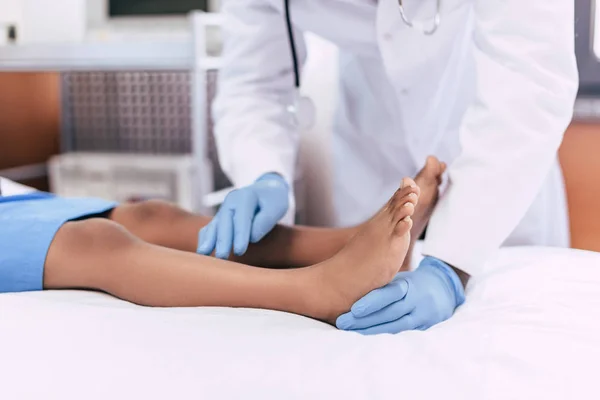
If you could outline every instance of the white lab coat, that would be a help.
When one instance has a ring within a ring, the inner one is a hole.
[[[442,24],[437,33],[430,37],[401,23],[397,0],[291,0],[291,10],[300,59],[304,60],[307,52],[301,33],[308,30],[340,46],[340,94],[333,141],[335,206],[339,225],[357,224],[369,218],[395,190],[402,177],[414,175],[430,153],[449,163],[449,184],[431,220],[424,251],[472,274],[480,273],[487,259],[503,244],[568,245],[567,211],[562,178],[556,155],[565,130],[571,119],[578,79],[574,50],[574,9],[573,0],[442,0]],[[283,0],[225,0],[222,11],[226,16],[224,58],[214,110],[217,143],[222,166],[238,187],[249,184],[265,172],[277,171],[290,181],[294,179],[300,133],[291,125],[285,108],[293,94],[293,71],[283,15]],[[406,12],[415,19],[426,20],[432,15],[434,0],[404,0]]]

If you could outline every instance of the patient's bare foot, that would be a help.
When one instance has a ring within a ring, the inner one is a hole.
[[[417,240],[422,234],[430,218],[439,196],[439,187],[442,182],[442,176],[446,168],[446,164],[440,161],[435,157],[431,156],[427,158],[426,164],[416,176],[415,181],[421,191],[416,209],[412,218],[414,222],[411,234],[414,240]]]
[[[402,188],[397,191],[379,213],[361,227],[357,233],[338,254],[329,260],[310,268],[318,288],[313,314],[317,318],[333,324],[338,316],[350,309],[353,303],[371,291],[389,283],[397,272],[409,248],[412,223],[411,217],[414,213],[420,190],[412,179],[404,178]]]
[[[409,268],[414,244],[420,237],[423,233],[429,221],[438,199],[439,193],[439,186],[442,181],[442,176],[446,169],[446,164],[440,161],[435,157],[431,156],[427,158],[425,166],[418,173],[414,180],[419,188],[420,192],[418,203],[416,205],[414,215],[412,216],[413,224],[411,231],[411,243],[410,248],[401,269],[406,270]],[[349,229],[343,233],[349,240],[358,232],[372,220],[370,220],[358,226]]]
[[[416,183],[420,189],[420,194],[418,204],[416,205],[415,212],[413,216],[413,226],[411,230],[411,243],[408,254],[402,267],[403,270],[407,270],[410,265],[410,261],[414,244],[420,237],[423,233],[429,221],[439,197],[439,187],[442,182],[442,176],[446,168],[446,164],[431,156],[427,158],[426,164],[423,169],[419,172],[415,178]]]

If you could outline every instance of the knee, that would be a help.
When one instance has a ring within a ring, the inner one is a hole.
[[[121,274],[119,268],[122,264],[122,260],[131,260],[130,255],[135,253],[142,243],[118,224],[106,219],[93,218],[85,220],[68,222],[60,228],[54,238],[47,255],[44,272],[44,288],[86,288],[100,290],[107,290]]]
[[[185,215],[184,211],[172,204],[161,200],[149,200],[141,202],[127,205],[127,210],[128,216],[134,220],[136,224],[153,223],[165,223],[181,217]]]
[[[100,253],[112,252],[125,249],[136,243],[136,239],[120,225],[107,219],[93,218],[87,220],[68,222],[62,227],[57,234],[66,249],[70,254],[77,253],[95,254]]]

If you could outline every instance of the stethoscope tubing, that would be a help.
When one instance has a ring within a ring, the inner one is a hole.
[[[294,85],[296,89],[300,90],[300,76],[299,65],[296,47],[293,29],[291,21],[291,15],[289,7],[289,0],[284,0],[285,14],[286,24],[288,36],[289,43],[293,65],[294,75]]]

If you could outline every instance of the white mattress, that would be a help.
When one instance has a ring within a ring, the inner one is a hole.
[[[524,249],[503,250],[486,275],[472,282],[468,289],[468,300],[452,319],[427,331],[369,337],[338,331],[326,325],[303,317],[270,311],[213,308],[185,309],[153,309],[137,307],[101,294],[81,292],[52,292],[0,295],[0,399],[334,399],[474,399],[535,399],[554,400],[600,398],[597,366],[600,361],[600,255],[570,250]]]
[[[554,400],[600,398],[597,365],[600,360],[600,254],[570,250],[523,248],[502,250],[483,276],[469,283],[467,301],[450,320],[427,331],[369,337],[341,331],[306,318],[278,312],[213,308],[183,309],[153,309],[138,307],[98,293],[70,291],[0,295],[0,399],[14,400],[147,399],[435,399],[480,400],[535,399]],[[4,195],[28,192],[32,189],[0,178]]]

